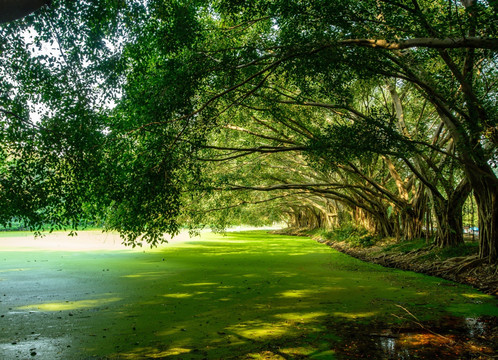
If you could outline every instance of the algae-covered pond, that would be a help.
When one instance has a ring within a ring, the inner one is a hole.
[[[184,238],[157,249],[124,249],[116,237],[96,232],[82,232],[76,238],[55,233],[34,241],[29,234],[0,234],[0,359],[11,359],[342,359],[366,358],[379,359],[486,358],[496,352],[497,300],[465,286],[432,277],[389,269],[361,262],[304,237],[289,237],[257,232],[229,233],[225,236],[205,233],[199,238]]]

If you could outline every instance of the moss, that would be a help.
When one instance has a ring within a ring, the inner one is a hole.
[[[351,225],[347,225],[338,229],[330,230],[318,229],[313,232],[313,236],[319,237],[325,240],[330,241],[345,242],[355,247],[370,247],[376,244],[380,239],[380,237],[370,234],[366,229],[359,227]]]
[[[466,242],[466,243],[451,247],[443,248],[432,248],[431,252],[421,257],[421,259],[426,260],[444,260],[455,257],[461,257],[475,255],[479,254],[479,244],[475,242]]]
[[[426,248],[430,247],[425,239],[415,239],[413,240],[405,240],[392,244],[388,245],[384,247],[384,251],[389,252],[389,251],[396,252],[400,252],[405,254],[412,251]]]

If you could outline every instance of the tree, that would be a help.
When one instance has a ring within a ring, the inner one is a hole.
[[[54,14],[72,11],[79,20],[69,24],[59,17],[55,25],[39,20],[33,25],[58,29],[58,40],[68,52],[68,63],[61,67],[69,74],[70,64],[79,64],[72,74],[83,74],[83,86],[71,79],[62,94],[86,90],[83,103],[90,113],[102,114],[104,120],[88,130],[103,134],[99,149],[77,146],[82,154],[99,154],[99,176],[74,175],[89,181],[98,201],[86,196],[85,203],[99,203],[105,211],[106,224],[130,236],[130,241],[142,234],[148,234],[151,241],[157,241],[162,231],[175,232],[183,203],[200,188],[209,188],[214,181],[206,171],[206,153],[219,151],[216,162],[263,154],[314,154],[328,163],[328,173],[337,170],[334,176],[352,179],[353,183],[341,182],[341,189],[329,189],[328,193],[316,186],[304,188],[312,193],[366,207],[386,224],[382,226],[388,233],[397,227],[415,234],[419,231],[428,188],[438,209],[458,207],[451,199],[463,197],[468,183],[473,189],[479,209],[481,256],[494,262],[498,259],[497,212],[496,198],[498,179],[490,165],[496,155],[497,131],[495,97],[497,34],[495,5],[478,2],[408,0],[318,1],[224,1],[150,1],[145,5],[139,2],[111,2],[54,4]],[[393,125],[401,123],[395,99],[391,110],[382,109],[383,104],[362,108],[358,85],[362,83],[407,84],[434,109],[445,133],[449,134],[453,149],[446,151],[448,138],[438,138],[434,144],[427,137],[416,143]],[[114,109],[97,109],[91,82],[98,83],[111,94],[122,93]],[[231,139],[222,137],[222,128],[239,128],[246,142],[250,136],[265,140],[260,144],[233,144]],[[349,133],[355,135],[356,153],[341,149],[334,136]],[[416,195],[396,183],[401,174],[408,179]],[[105,42],[120,38],[123,44],[115,53]],[[18,84],[28,84],[39,76],[16,76]],[[37,62],[50,78],[57,78],[47,63]],[[11,25],[5,31],[19,39],[21,29]],[[51,94],[42,100],[57,109],[61,108]],[[393,226],[393,208],[399,210],[398,225]],[[23,73],[5,62],[3,66],[14,74]],[[461,180],[463,186],[454,194],[452,184]],[[26,85],[21,93],[34,95],[35,90]],[[441,169],[455,169],[440,177],[437,166]],[[460,178],[458,166],[464,169],[465,179]],[[379,164],[386,166],[384,172],[374,169]],[[426,167],[420,159],[434,161]],[[276,186],[266,179],[265,188]],[[29,105],[16,100],[18,108]],[[381,179],[381,173],[390,175],[388,180]],[[13,53],[23,54],[20,46]],[[53,117],[55,126],[62,122]]]
[[[474,191],[480,211],[480,233],[481,255],[493,261],[497,260],[496,210],[497,178],[489,163],[496,151],[496,109],[489,101],[495,97],[495,90],[489,86],[488,78],[495,78],[495,52],[497,41],[495,23],[496,13],[491,6],[470,1],[464,6],[451,2],[419,2],[367,1],[353,4],[345,2],[323,3],[319,2],[292,4],[285,2],[270,3],[261,1],[251,7],[243,2],[222,2],[218,11],[226,16],[223,21],[240,24],[231,26],[237,31],[245,24],[252,31],[264,21],[274,24],[265,40],[249,38],[252,42],[230,48],[223,52],[225,57],[232,55],[224,73],[233,73],[233,61],[238,61],[241,75],[247,74],[247,66],[260,69],[252,76],[278,72],[283,68],[301,90],[301,97],[309,90],[309,80],[325,83],[324,90],[347,89],[348,77],[384,77],[409,81],[434,106],[453,140],[465,170],[466,176]],[[255,57],[243,59],[252,49],[259,49]],[[406,38],[394,44],[386,38]],[[345,39],[345,34],[353,34],[353,38]],[[239,84],[247,84],[239,78]],[[472,39],[469,44],[464,38]]]
[[[46,227],[51,229],[64,228],[77,229],[83,222],[100,218],[106,209],[98,209],[104,203],[98,199],[97,192],[101,178],[102,145],[104,141],[109,111],[103,99],[113,95],[116,91],[108,88],[97,90],[96,84],[113,83],[114,78],[104,77],[105,61],[113,63],[116,52],[102,44],[104,34],[119,34],[119,29],[111,20],[120,9],[115,8],[112,15],[88,3],[78,2],[52,8],[50,12],[2,25],[0,53],[0,130],[3,140],[3,160],[0,178],[0,195],[4,203],[0,216],[5,225],[14,217],[24,220],[30,228],[37,230]],[[96,10],[104,24],[88,26],[88,18]],[[100,61],[96,67],[96,58]]]

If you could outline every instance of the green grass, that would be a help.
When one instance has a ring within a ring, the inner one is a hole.
[[[37,359],[149,359],[153,358],[176,359],[279,359],[278,354],[291,358],[335,359],[344,347],[345,329],[367,329],[377,323],[398,324],[407,314],[397,304],[407,309],[421,320],[436,319],[451,315],[466,318],[497,314],[497,300],[465,286],[418,274],[388,269],[359,261],[304,237],[270,235],[265,232],[245,232],[226,235],[204,234],[201,239],[175,243],[153,250],[78,251],[11,249],[0,252],[0,287],[0,347],[7,358],[30,358],[29,350],[36,347]]]
[[[391,244],[384,247],[383,251],[387,252],[391,251],[396,252],[400,252],[405,254],[412,251],[427,248],[428,246],[426,239],[413,239],[415,240],[406,241],[406,240]]]
[[[477,255],[479,252],[479,244],[476,242],[466,242],[466,243],[452,247],[446,248],[436,248],[432,249],[431,253],[421,257],[421,259],[428,260],[444,260],[455,257],[460,257],[473,255]]]
[[[431,247],[431,245],[427,243],[426,239],[416,239],[408,241],[402,241],[383,247],[382,252],[397,252],[405,254],[415,250],[422,250],[430,248],[430,253],[420,256],[420,260],[445,260],[450,258],[474,255],[478,254],[479,248],[479,244],[476,242],[466,242],[463,244],[446,248]]]
[[[379,237],[369,234],[367,230],[363,228],[351,225],[347,225],[340,228],[336,229],[330,231],[322,229],[315,230],[310,232],[310,236],[317,236],[329,241],[345,242],[354,247],[370,247],[376,244],[380,239]]]

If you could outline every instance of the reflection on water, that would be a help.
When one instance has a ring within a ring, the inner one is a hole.
[[[396,343],[395,339],[391,337],[386,337],[388,338],[382,338],[379,340],[379,344],[381,348],[384,353],[390,356],[395,354],[396,348]]]
[[[392,359],[398,359],[403,360],[408,359],[412,359],[409,349],[399,349],[394,338],[379,338],[379,344],[383,352],[387,358]]]
[[[24,359],[33,358],[46,360],[51,359],[58,359],[67,358],[70,348],[66,345],[70,340],[68,336],[53,338],[42,337],[40,334],[32,334],[22,339],[14,340],[8,343],[0,343],[0,346],[2,359]]]
[[[359,358],[408,360],[415,359],[488,359],[493,357],[498,349],[498,321],[497,317],[477,318],[463,318],[448,316],[438,321],[421,323],[409,322],[388,328],[381,324],[363,328],[356,323],[354,327],[344,324],[342,348],[337,353],[339,359],[354,359]]]
[[[465,318],[465,322],[469,331],[469,336],[474,337],[480,335],[482,336],[486,331],[486,327],[484,323],[478,319],[474,318]]]

